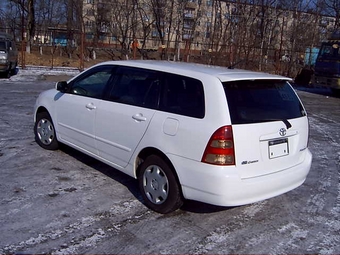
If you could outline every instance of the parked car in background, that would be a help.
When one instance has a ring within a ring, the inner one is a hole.
[[[3,33],[0,32],[0,74],[4,74],[5,76],[9,78],[13,73],[14,75],[18,62],[18,53],[15,42],[14,42],[12,38],[9,34]]]
[[[318,86],[330,88],[335,95],[340,95],[340,29],[335,31],[334,31],[329,39],[321,44],[321,47],[316,59],[314,70],[314,74],[313,81],[314,86]]]
[[[186,198],[222,206],[234,206],[246,204],[270,198],[292,190],[303,183],[311,167],[312,156],[308,148],[308,121],[306,112],[300,100],[290,84],[290,78],[262,73],[194,64],[159,61],[111,61],[96,65],[68,81],[58,82],[55,88],[41,93],[36,102],[34,112],[34,130],[37,143],[43,148],[53,150],[58,148],[59,143],[63,143],[94,157],[131,176],[138,179],[140,190],[146,205],[157,212],[168,213],[180,208]]]

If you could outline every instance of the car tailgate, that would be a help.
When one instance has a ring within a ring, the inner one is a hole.
[[[233,125],[233,130],[235,149],[236,161],[236,165],[240,170],[240,178],[250,178],[285,170],[286,169],[297,165],[303,162],[306,151],[308,139],[308,121],[306,116],[299,118],[288,120],[292,127],[287,128],[286,124],[282,121],[278,121],[250,124],[245,124]]]

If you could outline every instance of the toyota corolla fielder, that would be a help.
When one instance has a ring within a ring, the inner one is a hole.
[[[251,203],[276,196],[296,188],[304,182],[311,166],[312,156],[308,148],[308,122],[306,112],[299,98],[289,83],[289,78],[262,73],[185,63],[150,61],[111,61],[96,65],[66,82],[57,82],[56,88],[41,93],[36,102],[34,118],[35,123],[34,130],[37,143],[45,149],[55,150],[62,143],[81,151],[137,179],[144,202],[151,209],[161,213],[168,213],[181,207],[185,199],[196,200],[216,205],[233,206]]]

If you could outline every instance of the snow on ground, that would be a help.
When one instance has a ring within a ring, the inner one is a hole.
[[[41,149],[34,141],[33,130],[33,105],[38,94],[52,85],[50,81],[72,77],[80,72],[76,69],[66,68],[28,67],[9,79],[0,78],[0,172],[1,214],[0,253],[97,254],[109,253],[130,254],[204,254],[307,254],[340,254],[340,128],[340,99],[325,92],[317,93],[313,89],[297,90],[309,114],[310,132],[309,147],[313,154],[312,168],[304,184],[292,191],[277,197],[248,205],[230,208],[218,207],[189,201],[178,211],[169,215],[160,215],[147,209],[141,202],[136,181],[130,177],[104,164],[68,148],[53,152]]]
[[[10,77],[9,81],[26,81],[43,80],[48,76],[68,76],[72,77],[80,73],[79,69],[68,67],[56,67],[52,69],[50,68],[52,67],[36,66],[26,66],[25,70],[21,68],[17,69],[17,74]]]

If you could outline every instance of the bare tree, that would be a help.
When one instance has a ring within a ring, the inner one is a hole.
[[[21,26],[26,26],[27,43],[27,46],[26,50],[29,54],[31,45],[33,43],[35,32],[35,25],[36,27],[35,19],[35,15],[34,0],[9,0],[9,2],[15,4],[21,12],[21,17],[16,15],[16,19],[19,20],[22,19]]]
[[[324,1],[320,1],[325,7],[325,12],[327,15],[335,17],[334,31],[340,29],[340,0],[322,0]]]
[[[6,3],[2,1],[2,5],[1,14],[3,25],[2,27],[4,32],[5,32],[12,34],[16,39],[19,35],[19,33],[16,33],[17,30],[20,29],[21,25],[21,16],[22,12],[19,6],[13,2],[7,1]],[[21,31],[20,33],[20,37],[21,37]]]
[[[141,1],[135,0],[136,11],[135,16],[136,14],[135,20],[136,18],[136,26],[134,26],[136,29],[136,34],[138,34],[134,36],[138,37],[139,41],[136,41],[138,45],[135,45],[139,51],[143,59],[144,58],[149,58],[148,54],[149,55],[147,50],[145,50],[147,44],[146,44],[152,32],[152,28],[155,22],[152,15],[149,12],[149,6],[147,1]]]
[[[27,43],[26,52],[30,53],[31,49],[31,45],[33,44],[35,32],[36,23],[35,20],[35,15],[34,0],[28,0],[27,7],[28,12],[27,10],[28,15],[27,20],[27,32],[28,30],[27,37]]]

